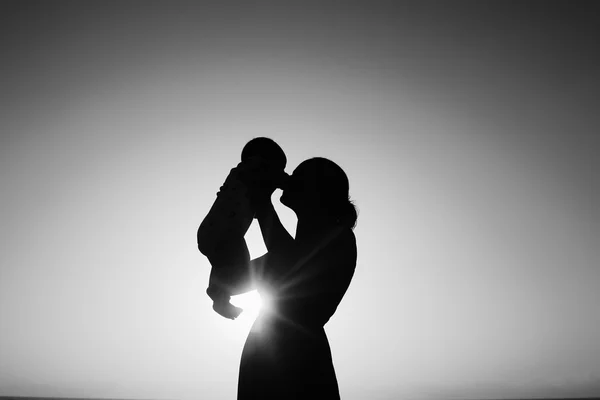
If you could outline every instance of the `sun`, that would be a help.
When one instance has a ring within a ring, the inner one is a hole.
[[[240,324],[248,327],[248,330],[252,326],[260,311],[264,306],[263,301],[259,293],[255,290],[249,292],[231,297],[231,303],[236,306],[241,308],[244,310],[236,320],[235,322]]]

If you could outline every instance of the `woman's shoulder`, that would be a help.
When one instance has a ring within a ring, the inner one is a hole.
[[[357,256],[357,247],[355,234],[351,228],[341,228],[329,247],[330,256],[340,260],[345,260],[350,263],[355,264]]]
[[[356,248],[356,239],[353,229],[346,227],[342,227],[344,228],[339,228],[339,232],[334,242],[336,244],[339,246],[350,247]]]

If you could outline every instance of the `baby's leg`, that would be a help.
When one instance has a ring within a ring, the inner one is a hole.
[[[213,205],[198,230],[198,248],[209,260],[212,266],[207,293],[214,301],[213,308],[220,314],[228,318],[235,319],[242,310],[229,303],[230,295],[236,286],[240,285],[240,281],[244,281],[250,259],[249,252],[244,237],[253,219],[253,212],[247,194],[247,188],[234,174],[230,174],[225,183],[221,188]]]
[[[249,252],[244,238],[238,238],[223,242],[218,245],[215,252],[208,258],[212,266],[207,293],[213,300],[213,308],[216,312],[225,317],[231,319],[235,319],[242,311],[242,309],[234,306],[230,303],[231,292],[237,292],[239,287],[246,284],[249,278],[248,273],[250,258]]]
[[[247,195],[247,187],[237,180],[230,176],[217,194],[217,198],[198,229],[197,236],[198,248],[203,255],[210,257],[214,253],[221,242],[239,238],[243,239],[253,219],[254,211],[250,204],[250,201]]]
[[[224,241],[226,238],[227,225],[226,227],[227,218],[225,212],[226,212],[220,204],[218,204],[219,200],[216,200],[211,209],[200,225],[197,234],[197,242],[199,251],[204,255],[209,258],[214,255],[220,242]]]

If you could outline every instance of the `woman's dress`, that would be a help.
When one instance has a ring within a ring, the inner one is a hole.
[[[356,244],[353,232],[347,228],[307,261],[300,250],[270,251],[265,258],[258,291],[261,295],[269,298],[271,306],[258,316],[246,341],[242,354],[238,386],[238,400],[257,399],[339,399],[339,391],[328,340],[323,327],[335,311],[346,291],[354,273],[356,262]]]

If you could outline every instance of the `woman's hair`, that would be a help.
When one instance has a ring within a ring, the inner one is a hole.
[[[339,224],[347,226],[353,229],[356,226],[358,214],[356,207],[350,198],[349,193],[349,182],[346,174],[340,166],[328,159],[320,157],[314,157],[304,162],[311,164],[315,168],[316,176],[316,189],[320,196],[320,200],[328,215],[330,216]]]

